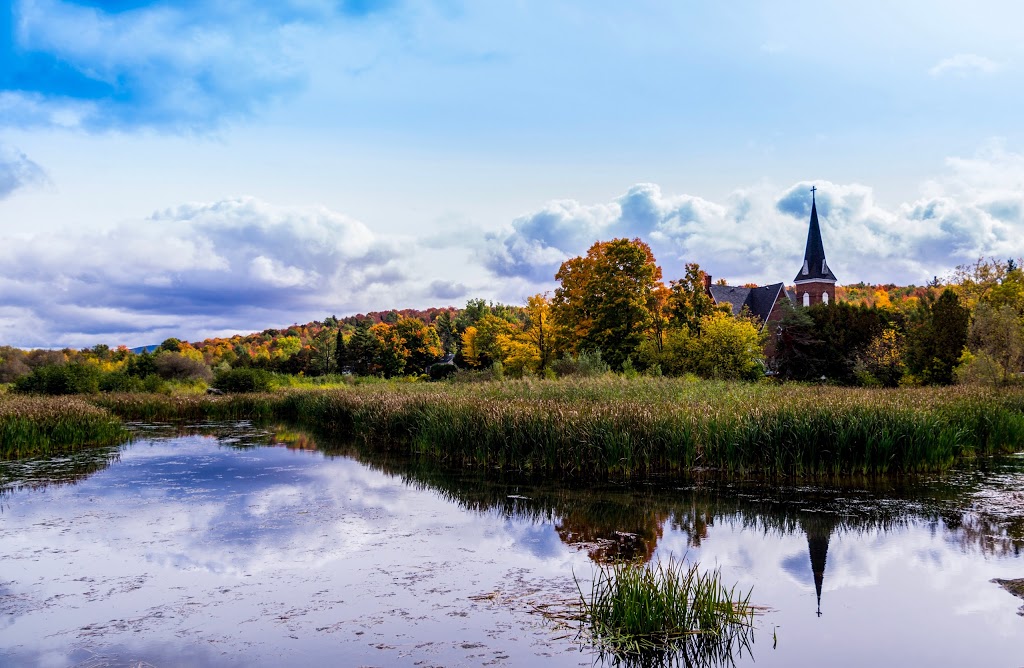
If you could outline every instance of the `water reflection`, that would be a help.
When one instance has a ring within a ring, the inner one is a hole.
[[[469,597],[498,590],[540,597],[574,596],[572,573],[587,578],[590,563],[688,556],[724,568],[727,579],[756,587],[754,601],[776,609],[761,621],[758,665],[816,665],[801,650],[844,646],[833,665],[858,665],[872,659],[869,648],[849,646],[851,636],[874,635],[911,646],[925,642],[921,634],[974,633],[980,663],[1004,663],[1024,634],[997,615],[1004,596],[1014,624],[1017,601],[988,580],[1017,576],[1001,562],[1019,557],[1024,546],[1024,460],[1013,459],[929,479],[829,481],[812,485],[700,478],[627,486],[609,484],[567,487],[546,482],[454,471],[395,453],[328,442],[291,428],[225,423],[189,427],[138,425],[146,434],[117,461],[117,450],[95,451],[92,459],[5,463],[0,470],[8,510],[0,522],[0,608],[0,664],[14,638],[56,638],[46,650],[26,646],[10,656],[21,658],[61,653],[64,640],[99,638],[114,647],[137,631],[173,649],[175,634],[206,626],[204,642],[224,642],[241,664],[284,664],[281,652],[261,658],[254,652],[299,638],[305,656],[326,663],[394,664],[427,654],[438,664],[527,664],[590,665],[594,657],[564,654],[568,641],[554,642],[548,629],[528,631],[507,621],[508,608],[494,609]],[[885,663],[914,663],[921,657],[891,649]],[[37,493],[64,483],[76,483],[43,503]],[[778,625],[782,644],[777,652],[762,639]],[[964,656],[937,653],[935,665],[964,663]],[[198,665],[232,664],[215,654]],[[130,656],[157,657],[151,644]],[[733,655],[716,661],[721,665],[749,660]],[[896,626],[912,617],[916,628],[894,631]],[[160,439],[198,431],[204,438]],[[68,574],[54,576],[55,563]]]
[[[699,549],[715,524],[735,524],[745,530],[774,536],[804,535],[807,549],[803,559],[785,559],[782,566],[801,582],[806,572],[813,582],[816,601],[815,615],[820,617],[830,542],[836,535],[884,534],[902,530],[912,523],[926,525],[964,553],[1000,557],[1020,557],[1024,544],[1024,464],[1020,458],[985,463],[946,475],[895,479],[845,479],[812,485],[756,481],[731,482],[710,478],[692,480],[682,486],[665,481],[640,486],[594,485],[583,487],[555,487],[543,481],[510,480],[443,468],[398,454],[350,446],[320,445],[329,454],[354,457],[370,467],[403,479],[410,486],[433,490],[468,510],[553,523],[561,542],[586,552],[594,562],[607,563],[619,560],[651,561],[667,528],[686,536],[687,547]]]

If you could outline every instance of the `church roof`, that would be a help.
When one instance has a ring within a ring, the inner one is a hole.
[[[798,281],[821,280],[836,282],[837,279],[826,263],[817,212],[812,189],[812,208],[803,265],[794,280]]]
[[[744,307],[761,320],[762,324],[766,322],[776,302],[784,292],[784,283],[779,283],[765,286],[752,288],[723,285],[713,285],[707,286],[712,297],[717,304],[727,302],[731,303],[733,315],[738,315]]]

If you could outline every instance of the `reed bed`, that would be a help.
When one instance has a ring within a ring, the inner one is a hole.
[[[290,399],[293,413],[308,425],[336,435],[351,435],[385,447],[398,447],[457,466],[553,474],[581,478],[630,478],[710,468],[736,474],[823,475],[908,473],[945,470],[958,459],[1024,449],[1024,392],[1000,393],[958,388],[889,390],[860,390],[795,386],[778,388],[737,384],[668,382],[655,379],[618,384],[502,383],[470,393],[456,386],[422,387],[407,392],[393,388],[293,394]],[[567,390],[575,387],[583,391],[578,395]]]
[[[1024,389],[996,391],[974,388],[857,389],[791,385],[782,386],[657,378],[624,379],[613,377],[577,380],[529,380],[467,384],[437,383],[370,384],[329,390],[293,389],[270,393],[218,396],[98,395],[87,400],[121,419],[138,421],[273,420],[295,422],[337,438],[355,438],[382,449],[395,449],[455,466],[586,479],[625,479],[712,469],[728,473],[803,476],[906,473],[945,470],[958,459],[1024,450]],[[63,399],[37,399],[42,403],[68,401]]]
[[[194,395],[177,395],[171,396],[159,394],[124,393],[99,395],[90,398],[92,402],[125,420],[136,421],[189,421],[196,422],[212,420],[247,420],[260,421],[276,419],[295,419],[295,415],[288,415],[284,406],[288,393],[237,394],[218,396]]]
[[[6,459],[63,454],[91,446],[119,444],[126,441],[129,435],[121,421],[106,411],[79,398],[69,397],[28,397],[3,394],[0,398],[0,458]]]
[[[724,585],[719,570],[701,571],[698,565],[671,560],[653,565],[636,562],[623,562],[599,567],[589,594],[585,595],[579,585],[582,630],[600,650],[631,664],[719,665],[748,649],[752,638],[754,607],[750,602],[751,590],[743,593]]]

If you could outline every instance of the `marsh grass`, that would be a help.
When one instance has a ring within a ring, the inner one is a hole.
[[[441,384],[357,388],[321,393],[294,393],[288,401],[292,413],[309,426],[336,435],[349,435],[387,448],[396,447],[455,466],[548,474],[584,479],[633,478],[710,468],[733,474],[763,473],[771,475],[871,475],[945,470],[959,459],[1024,449],[1024,392],[996,392],[962,388],[867,390],[798,386],[770,387],[736,383],[691,382],[667,379],[608,380],[603,378],[570,381],[523,381],[475,385]]]
[[[532,379],[468,384],[383,382],[330,389],[293,389],[212,397],[151,394],[96,394],[87,401],[125,420],[167,421],[240,420],[293,422],[335,438],[357,439],[380,449],[394,449],[452,466],[583,479],[630,479],[711,469],[734,475],[759,474],[792,476],[877,475],[945,470],[959,459],[1024,450],[1024,390],[989,390],[967,387],[886,389],[861,389],[648,378],[601,377],[552,381]]]
[[[106,411],[79,398],[67,397],[27,397],[3,394],[0,398],[0,458],[7,459],[62,454],[93,446],[118,444],[128,440],[129,434],[120,420]]]
[[[636,562],[622,562],[599,567],[588,595],[584,594],[577,580],[580,597],[582,631],[599,649],[631,665],[716,665],[750,649],[755,608],[750,602],[751,589],[744,593],[725,586],[719,570],[701,571],[698,564],[671,560],[652,565]]]

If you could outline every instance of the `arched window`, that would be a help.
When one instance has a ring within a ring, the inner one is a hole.
[[[827,272],[827,267],[825,259],[822,259],[822,268],[821,270],[823,274]]]
[[[805,292],[803,295],[803,306],[807,308],[810,304],[810,297],[809,293]]]
[[[827,292],[822,293],[822,301],[825,305],[829,303],[829,296]]]
[[[808,261],[805,259],[802,270],[802,275],[806,275],[810,272],[809,271]]]

